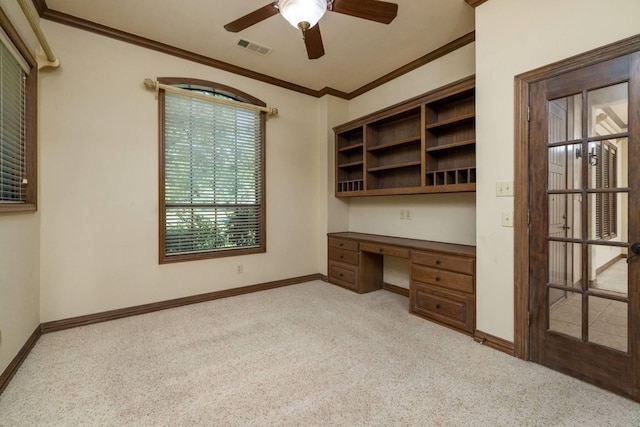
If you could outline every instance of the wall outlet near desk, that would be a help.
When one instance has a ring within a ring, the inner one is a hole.
[[[236,268],[236,274],[242,274],[243,272],[243,264],[238,264]]]
[[[408,209],[402,209],[404,210],[400,210],[400,219],[403,220],[411,220],[411,211]]]
[[[502,226],[505,227],[512,227],[514,226],[513,221],[513,212],[502,212]]]

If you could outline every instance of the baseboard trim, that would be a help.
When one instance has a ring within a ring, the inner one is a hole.
[[[37,327],[17,354],[0,376],[0,395],[4,391],[15,374],[39,339],[42,334],[40,325]]]
[[[409,294],[409,289],[405,288],[395,285],[384,282],[383,285],[383,289],[388,291],[394,293],[407,297],[409,297],[410,293]]]
[[[318,274],[312,274],[310,275],[302,276],[242,287],[179,298],[108,311],[43,323],[40,326],[40,330],[43,334],[122,318],[144,314],[162,310],[235,296],[292,285],[315,280],[327,281],[326,275]]]
[[[622,259],[626,258],[624,254],[619,254],[619,255],[613,258],[607,262],[596,269],[596,276],[600,275],[602,273]]]
[[[515,356],[515,350],[514,343],[492,335],[478,330],[476,330],[473,337],[475,341],[479,343],[512,356]]]

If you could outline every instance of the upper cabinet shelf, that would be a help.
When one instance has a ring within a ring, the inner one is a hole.
[[[336,144],[336,196],[341,197],[448,192],[464,192],[475,191],[475,77],[471,76],[409,100],[334,128]]]
[[[463,114],[459,116],[436,122],[427,124],[426,127],[427,130],[436,130],[448,127],[469,121],[475,121],[475,113],[466,113],[468,114]]]

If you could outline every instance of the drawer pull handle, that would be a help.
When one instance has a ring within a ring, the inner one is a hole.
[[[441,306],[439,303],[435,305],[436,309],[439,309]]]
[[[435,279],[436,281],[440,281],[440,277],[436,277]]]
[[[340,243],[339,245],[340,247],[344,246],[344,243]]]
[[[440,260],[436,260],[436,265],[440,265],[441,263],[441,261]]]
[[[340,255],[340,259],[343,259],[345,257],[342,255]]]
[[[339,273],[341,274],[338,276],[343,277],[343,273]]]
[[[380,248],[379,251],[381,254],[383,252],[383,248]]]

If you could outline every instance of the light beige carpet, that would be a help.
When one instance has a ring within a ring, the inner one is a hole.
[[[640,426],[640,405],[535,364],[522,361],[473,342],[470,338],[407,313],[408,299],[385,291],[361,295],[318,281],[139,316],[43,335],[0,399],[0,426],[367,426]]]

